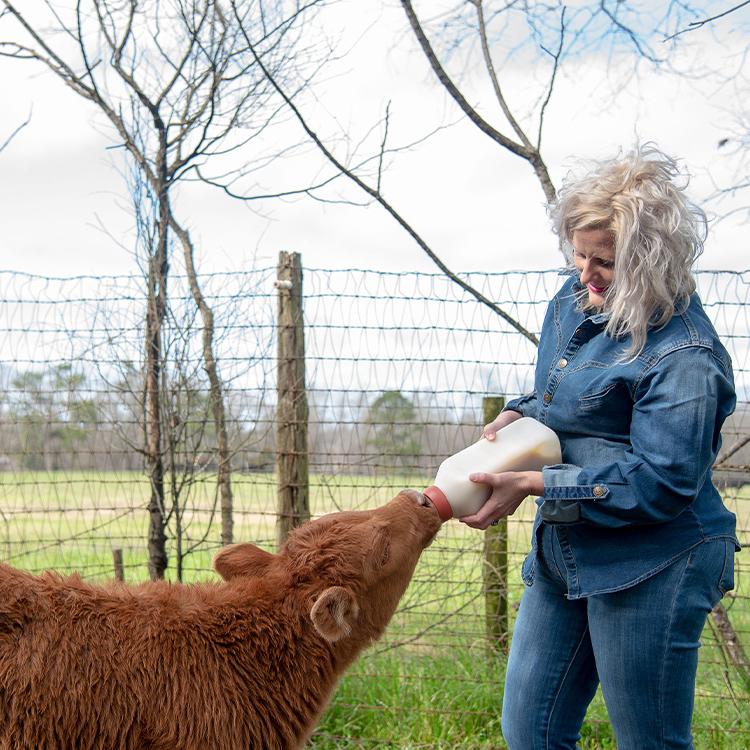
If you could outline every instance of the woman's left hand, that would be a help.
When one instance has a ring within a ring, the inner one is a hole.
[[[496,474],[486,473],[473,473],[469,475],[469,479],[474,482],[485,484],[491,487],[492,493],[482,507],[474,514],[462,517],[457,520],[473,528],[480,529],[485,529],[494,522],[513,514],[527,496],[531,494],[544,494],[542,472],[517,472],[509,471]]]

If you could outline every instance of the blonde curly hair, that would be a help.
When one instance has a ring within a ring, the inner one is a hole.
[[[605,295],[604,311],[611,314],[605,330],[613,337],[631,336],[631,344],[626,353],[627,358],[637,357],[644,347],[649,327],[664,325],[678,312],[686,308],[696,287],[691,268],[703,249],[707,227],[705,213],[685,195],[689,177],[679,169],[676,161],[659,150],[654,144],[646,143],[621,156],[592,164],[583,174],[568,174],[550,211],[553,228],[560,238],[568,266],[574,270],[572,240],[573,231],[585,229],[602,229],[611,231],[615,253],[614,280]],[[583,309],[588,305],[585,289],[579,299]]]

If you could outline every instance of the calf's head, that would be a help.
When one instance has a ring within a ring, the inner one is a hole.
[[[381,635],[410,581],[421,552],[431,543],[441,525],[437,511],[422,494],[406,489],[384,506],[373,510],[333,513],[305,524],[292,531],[278,554],[266,552],[250,544],[240,544],[224,548],[214,559],[215,570],[227,581],[244,578],[262,578],[271,589],[282,593],[292,606],[302,606],[320,636],[331,642],[349,638],[361,646]]]

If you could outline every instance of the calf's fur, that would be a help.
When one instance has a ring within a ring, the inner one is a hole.
[[[384,506],[375,510],[330,514],[295,529],[277,555],[246,543],[221,549],[213,563],[223,582],[182,585],[164,583],[91,585],[76,575],[64,578],[49,572],[38,577],[0,564],[0,750],[290,750],[300,748],[309,737],[342,672],[366,646],[382,634],[410,580],[420,554],[441,527],[437,512],[421,494],[405,490]]]

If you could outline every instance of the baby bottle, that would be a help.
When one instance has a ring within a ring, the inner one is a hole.
[[[560,464],[561,460],[560,444],[557,435],[549,428],[533,418],[521,417],[498,431],[493,442],[484,438],[444,460],[439,466],[433,485],[424,490],[424,494],[434,503],[442,521],[475,513],[492,494],[489,485],[473,482],[469,478],[469,474],[476,472],[495,473],[507,471],[537,471],[548,465]]]

